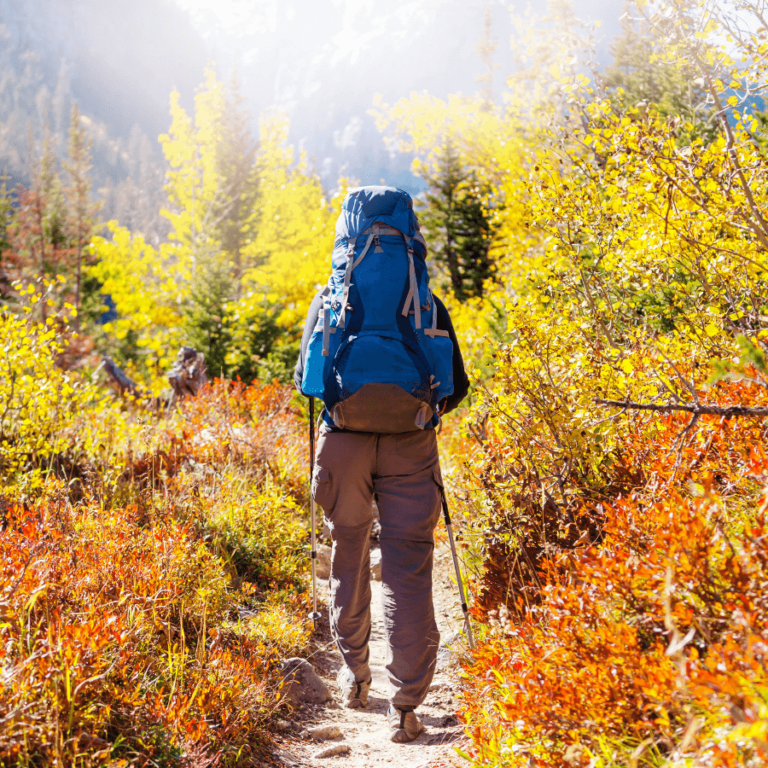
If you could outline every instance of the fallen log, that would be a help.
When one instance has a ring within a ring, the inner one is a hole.
[[[154,398],[131,379],[111,358],[104,356],[100,367],[104,369],[111,387],[121,396],[130,396],[137,400],[152,402],[154,408],[166,407],[173,402],[187,396],[195,397],[200,389],[208,381],[204,355],[191,347],[183,346],[180,350],[172,367],[167,376],[173,392],[159,398]]]
[[[141,389],[136,383],[132,381],[111,358],[105,355],[102,359],[102,366],[108,378],[110,384],[117,392],[121,396],[129,394],[136,398],[141,397]]]

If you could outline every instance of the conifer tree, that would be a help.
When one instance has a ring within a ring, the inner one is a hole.
[[[66,270],[68,254],[66,215],[66,204],[58,171],[56,156],[50,134],[46,128],[40,156],[33,165],[32,184],[29,190],[19,186],[18,197],[18,207],[7,229],[9,248],[5,261],[8,271],[13,278],[37,283],[42,291],[47,281]],[[40,304],[41,318],[45,322],[47,313],[47,304],[44,300]]]
[[[77,332],[80,328],[80,316],[82,301],[83,263],[85,249],[93,233],[95,225],[95,214],[99,206],[91,201],[91,183],[89,172],[92,165],[90,155],[92,141],[82,124],[77,103],[72,107],[69,137],[69,160],[65,165],[69,180],[69,185],[65,192],[69,206],[68,213],[68,224],[71,249],[73,256],[75,291],[74,303],[77,313],[74,327]]]
[[[462,167],[461,157],[453,141],[447,140],[436,158],[434,174],[424,176],[429,186],[426,195],[426,203],[419,217],[428,233],[434,260],[447,271],[452,292],[460,300],[482,295],[484,283],[493,274],[493,262],[488,254],[494,230],[483,205],[481,187],[473,173]]]
[[[33,178],[33,189],[39,193],[39,200],[42,206],[40,212],[43,234],[52,251],[51,270],[60,270],[66,259],[65,252],[68,239],[66,201],[61,179],[55,144],[56,140],[46,128],[39,160],[34,169]]]
[[[258,145],[251,133],[251,118],[245,106],[238,74],[234,72],[225,89],[224,107],[219,119],[219,138],[217,150],[217,163],[219,175],[219,213],[217,231],[221,246],[231,261],[235,292],[239,297],[242,287],[242,277],[244,269],[242,248],[255,237],[257,222],[257,204],[259,188],[258,166],[256,161]]]
[[[10,284],[7,261],[11,245],[9,238],[9,228],[13,220],[14,211],[12,194],[7,186],[8,176],[2,176],[0,187],[0,300],[8,294]]]
[[[209,375],[219,377],[229,373],[226,358],[232,333],[229,328],[227,306],[233,291],[233,280],[226,262],[213,253],[200,260],[197,279],[190,285],[190,292],[184,314],[186,343],[204,354]]]

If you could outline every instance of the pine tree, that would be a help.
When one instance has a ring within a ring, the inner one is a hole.
[[[226,262],[219,253],[210,253],[198,263],[197,277],[191,286],[185,313],[185,333],[186,343],[204,353],[209,376],[225,376],[228,372],[226,356],[230,346],[231,336],[228,320],[228,305],[233,292],[233,280]]]
[[[68,219],[70,246],[73,256],[75,291],[74,303],[77,313],[74,326],[76,331],[80,331],[80,317],[82,301],[82,292],[84,252],[95,228],[95,215],[99,205],[92,202],[90,195],[91,183],[89,172],[92,166],[90,154],[92,143],[82,123],[77,103],[72,107],[69,137],[69,160],[64,166],[69,178],[69,185],[66,190],[66,196],[69,204]]]
[[[7,187],[8,176],[2,176],[0,187],[0,301],[8,295],[10,287],[9,271],[6,260],[10,255],[11,245],[8,231],[13,220],[14,210],[12,193]]]
[[[493,274],[493,263],[489,255],[493,229],[482,202],[482,189],[473,173],[463,169],[460,154],[450,139],[443,146],[437,158],[435,174],[424,177],[429,186],[425,197],[427,202],[419,216],[428,234],[434,260],[447,271],[452,292],[460,300],[482,295],[484,283]]]
[[[68,243],[66,200],[61,180],[56,148],[57,141],[46,128],[44,135],[41,153],[33,172],[33,189],[39,193],[41,223],[44,237],[51,248],[51,261],[48,267],[53,274],[57,274],[66,263],[66,250]]]
[[[257,221],[257,203],[259,191],[259,175],[256,161],[258,146],[251,133],[251,118],[245,106],[238,75],[235,71],[226,87],[223,111],[219,119],[219,140],[217,148],[217,165],[219,176],[219,192],[217,204],[217,232],[222,248],[231,260],[235,291],[240,296],[244,268],[242,252],[243,247],[255,237]]]
[[[8,274],[14,279],[37,283],[40,290],[45,291],[48,282],[66,269],[69,253],[68,249],[65,201],[50,133],[46,129],[40,156],[34,161],[31,186],[28,190],[20,186],[18,190],[18,206],[6,231],[9,247],[4,260]],[[40,304],[41,318],[45,322],[47,314],[47,302],[43,300]]]

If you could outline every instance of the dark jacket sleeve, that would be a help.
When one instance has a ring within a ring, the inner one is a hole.
[[[438,329],[447,330],[453,344],[453,377],[454,391],[452,395],[448,396],[445,411],[447,413],[455,409],[466,396],[469,389],[469,381],[464,366],[463,360],[456,335],[448,312],[445,306],[438,298],[434,297],[438,311],[437,324]]]
[[[295,367],[294,376],[294,382],[299,393],[304,394],[301,387],[304,373],[304,364],[308,347],[312,334],[317,322],[322,304],[322,291],[319,291],[314,298],[310,305],[302,337],[300,353]]]

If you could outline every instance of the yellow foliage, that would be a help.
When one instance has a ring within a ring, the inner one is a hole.
[[[253,265],[244,276],[244,285],[263,293],[270,303],[279,303],[282,308],[277,323],[288,332],[295,332],[306,316],[310,301],[330,270],[330,254],[333,249],[334,228],[337,211],[325,198],[319,179],[309,171],[306,155],[295,158],[293,148],[287,144],[288,120],[283,114],[265,114],[261,120],[260,140],[261,194],[260,228],[256,239],[243,250],[248,262]]]
[[[179,103],[180,95],[176,90],[171,95],[171,126],[168,133],[158,137],[170,168],[167,174],[166,190],[176,210],[162,210],[163,214],[173,226],[169,237],[191,250],[193,257],[200,250],[215,250],[218,244],[214,235],[215,215],[223,197],[217,165],[217,154],[220,132],[219,127],[224,107],[224,97],[222,85],[212,70],[207,69],[203,86],[195,97],[195,117],[194,124]],[[193,260],[192,269],[193,278],[195,273]]]
[[[211,275],[231,273],[236,285],[219,309],[231,341],[225,359],[236,370],[252,353],[247,343],[254,326],[272,314],[285,335],[281,343],[297,339],[311,300],[329,269],[329,256],[333,248],[333,228],[339,202],[327,201],[318,177],[310,171],[305,154],[297,157],[288,142],[288,119],[279,113],[262,116],[257,166],[259,171],[257,208],[245,215],[249,227],[258,220],[253,237],[246,240],[239,251],[236,271],[220,241],[218,223],[228,210],[226,185],[220,169],[219,156],[225,101],[223,86],[209,69],[203,86],[196,96],[194,121],[181,107],[178,92],[171,95],[171,127],[160,139],[168,165],[166,190],[173,207],[162,212],[171,224],[170,241],[156,248],[116,223],[111,223],[111,238],[95,238],[94,246],[97,262],[90,271],[103,285],[102,292],[112,298],[118,318],[104,326],[105,333],[118,343],[128,340],[140,350],[143,370],[158,384],[179,345],[185,342],[192,304],[205,289]]]
[[[46,298],[31,286],[22,293],[25,312],[19,315],[6,312],[0,314],[0,337],[3,341],[0,350],[0,477],[6,488],[19,482],[24,488],[34,489],[40,486],[44,468],[69,446],[71,431],[75,417],[93,395],[93,390],[83,383],[76,374],[65,371],[56,365],[57,359],[66,347],[66,317],[62,315],[49,316],[45,323],[35,321],[35,311]]]
[[[169,366],[170,360],[181,340],[181,326],[185,303],[190,288],[191,268],[188,249],[181,246],[167,243],[156,249],[146,242],[141,235],[135,235],[115,222],[110,222],[111,238],[95,237],[92,245],[99,259],[90,269],[90,273],[102,283],[102,293],[111,296],[118,318],[103,326],[104,333],[120,341],[130,338],[145,355],[146,366],[151,378],[160,377]]]

